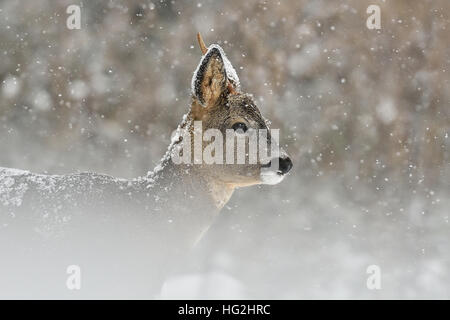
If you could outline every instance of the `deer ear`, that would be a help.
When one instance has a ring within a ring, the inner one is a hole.
[[[210,47],[210,48],[201,60],[192,80],[192,93],[200,102],[205,107],[214,106],[219,99],[227,92],[227,75],[221,50],[216,47]]]

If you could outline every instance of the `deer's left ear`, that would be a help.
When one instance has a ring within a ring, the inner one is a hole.
[[[225,95],[227,90],[227,75],[221,50],[216,47],[211,47],[203,57],[193,76],[192,83],[192,93],[200,102],[205,107],[210,107],[215,105],[221,97]]]

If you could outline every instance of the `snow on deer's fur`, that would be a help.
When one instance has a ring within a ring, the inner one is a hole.
[[[0,249],[12,255],[9,267],[14,270],[14,261],[31,247],[40,246],[37,250],[31,250],[33,258],[45,257],[47,253],[42,247],[42,243],[56,252],[79,252],[79,259],[84,261],[109,260],[116,253],[124,260],[137,258],[132,252],[140,252],[141,258],[147,252],[171,252],[175,255],[192,246],[212,223],[220,210],[230,198],[235,188],[264,183],[279,183],[292,166],[290,158],[282,151],[277,159],[279,163],[278,170],[264,170],[268,164],[174,164],[170,157],[183,145],[182,134],[193,135],[193,121],[202,121],[202,130],[214,128],[219,130],[225,135],[226,129],[241,128],[267,129],[266,123],[250,95],[241,92],[239,78],[220,46],[212,45],[207,48],[198,33],[198,39],[203,55],[192,79],[192,99],[190,109],[179,126],[166,154],[154,171],[145,176],[131,180],[118,179],[110,176],[93,173],[83,173],[67,175],[43,175],[12,169],[0,168]],[[155,260],[158,255],[143,259],[140,271],[156,265]],[[60,259],[69,262],[70,254]],[[134,248],[126,248],[131,242]],[[10,248],[12,242],[15,249]]]

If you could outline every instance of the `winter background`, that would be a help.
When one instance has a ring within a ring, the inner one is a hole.
[[[279,185],[247,188],[236,191],[213,227],[193,251],[190,261],[166,282],[161,294],[163,298],[450,298],[450,40],[450,2],[446,0],[251,1],[147,1],[1,0],[0,8],[0,166],[24,169],[36,172],[61,174],[82,171],[94,171],[127,178],[143,175],[157,164],[168,146],[172,132],[188,109],[191,76],[201,57],[195,36],[200,30],[207,44],[218,43],[223,47],[238,73],[244,91],[254,94],[262,112],[272,123],[272,128],[280,128],[282,143],[295,163],[291,174]],[[69,4],[81,5],[81,30],[68,30],[66,9]],[[381,7],[381,30],[366,29],[367,8],[371,3]],[[366,268],[373,264],[381,267],[381,290],[368,290]]]

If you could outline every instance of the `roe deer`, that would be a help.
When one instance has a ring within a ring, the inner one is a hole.
[[[60,176],[34,174],[13,169],[0,168],[0,246],[2,257],[6,257],[0,264],[0,296],[28,297],[37,291],[43,297],[59,297],[73,294],[67,291],[62,292],[61,277],[65,277],[65,268],[71,264],[79,264],[88,279],[83,297],[104,297],[137,296],[151,292],[149,288],[153,283],[144,277],[149,273],[156,274],[154,282],[159,282],[159,273],[169,266],[168,258],[178,257],[196,242],[209,226],[237,187],[266,183],[272,184],[280,182],[293,165],[290,159],[282,150],[271,158],[279,166],[274,168],[271,162],[262,163],[226,164],[185,163],[175,164],[172,158],[188,142],[188,149],[195,150],[195,121],[202,121],[202,132],[214,128],[225,135],[228,130],[267,129],[266,123],[251,96],[240,91],[239,79],[219,45],[206,46],[198,33],[198,40],[203,56],[192,80],[192,98],[191,105],[159,166],[147,175],[133,180],[118,179],[105,175],[90,173],[83,173]],[[207,144],[202,141],[201,148],[205,148]],[[25,274],[28,280],[24,282]]]

